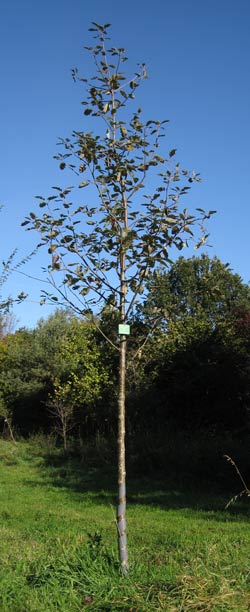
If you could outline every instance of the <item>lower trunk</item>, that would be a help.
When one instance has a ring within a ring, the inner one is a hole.
[[[63,431],[63,438],[64,452],[68,451],[67,450],[67,433],[65,429]]]
[[[9,435],[11,440],[15,442],[15,440],[11,424],[11,421],[9,419],[5,418],[5,424],[7,427]]]
[[[118,540],[119,556],[122,574],[125,575],[128,571],[128,555],[126,529],[126,477],[125,454],[125,389],[126,367],[126,336],[121,336],[120,345],[119,381],[118,414],[118,497],[117,520]]]

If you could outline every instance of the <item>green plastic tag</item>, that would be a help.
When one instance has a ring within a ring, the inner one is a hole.
[[[130,325],[124,324],[119,324],[118,329],[119,336],[120,335],[130,335]]]

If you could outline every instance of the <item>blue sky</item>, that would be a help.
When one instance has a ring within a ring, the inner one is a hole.
[[[224,262],[229,262],[233,270],[241,275],[245,283],[250,280],[249,251],[250,208],[249,204],[250,182],[250,6],[249,0],[211,0],[204,2],[193,0],[181,0],[174,2],[156,0],[152,3],[128,0],[124,3],[96,0],[89,2],[82,0],[44,0],[38,3],[33,0],[2,0],[0,10],[0,57],[1,79],[0,116],[1,133],[0,144],[0,202],[5,205],[0,217],[0,260],[6,259],[11,250],[18,246],[17,261],[31,251],[36,241],[36,236],[20,227],[22,220],[35,206],[35,194],[49,195],[51,186],[63,179],[53,155],[57,152],[56,144],[59,136],[67,136],[75,129],[88,129],[87,118],[83,117],[80,103],[83,97],[79,85],[73,84],[69,70],[77,65],[82,74],[93,74],[90,59],[82,49],[91,40],[88,31],[92,21],[112,23],[112,44],[126,47],[132,69],[139,62],[146,62],[149,78],[143,85],[137,103],[142,106],[145,118],[170,119],[166,144],[167,150],[177,146],[179,160],[183,166],[200,172],[203,180],[193,193],[194,205],[209,209],[217,209],[218,213],[209,224],[211,248],[205,250],[211,255],[216,255]],[[29,300],[14,309],[20,325],[31,326],[40,318],[48,315],[49,307],[39,307],[40,283],[19,274],[14,274],[5,288],[5,293],[15,294],[22,289],[29,294]],[[42,278],[41,268],[43,261],[41,255],[26,264],[24,271],[28,274]]]

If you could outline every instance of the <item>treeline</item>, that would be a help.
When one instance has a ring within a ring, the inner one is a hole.
[[[249,423],[250,391],[250,288],[219,259],[204,256],[190,259],[179,258],[169,271],[157,271],[148,279],[147,294],[131,318],[131,333],[128,350],[127,395],[127,429],[130,440],[140,432],[150,432],[155,436],[168,430],[170,423],[188,430],[207,428],[226,431],[247,430]],[[0,359],[0,431],[5,435],[20,434],[26,436],[39,431],[50,432],[54,430],[66,449],[69,437],[88,437],[100,434],[105,437],[116,431],[116,414],[118,353],[115,349],[119,314],[111,303],[94,322],[87,319],[80,320],[67,312],[58,310],[46,320],[40,320],[34,330],[20,329],[14,332],[7,328],[5,315],[1,320]],[[113,338],[113,346],[107,343],[104,334]],[[98,325],[103,330],[104,336],[98,330]]]

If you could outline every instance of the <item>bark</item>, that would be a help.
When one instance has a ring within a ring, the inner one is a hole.
[[[122,335],[120,341],[120,352],[119,375],[118,417],[118,497],[117,520],[118,540],[119,556],[122,574],[125,575],[128,571],[128,554],[126,528],[126,475],[125,452],[125,390],[126,368],[126,336]]]
[[[10,420],[5,417],[5,426],[6,424],[8,429],[9,435],[11,440],[15,442],[15,438],[13,432]]]
[[[119,382],[118,409],[118,497],[117,520],[118,540],[119,556],[122,574],[126,575],[128,571],[128,556],[126,526],[126,475],[125,452],[125,411],[126,389],[126,350],[127,336],[122,334],[120,338]],[[125,303],[127,291],[126,272],[126,250],[124,246],[124,234],[126,238],[128,227],[128,208],[124,185],[123,184],[122,197],[124,212],[124,226],[121,232],[120,271],[120,281],[121,285],[120,298],[120,323],[125,324]]]
[[[63,431],[63,438],[64,450],[66,453],[67,449],[67,433],[65,428]]]

